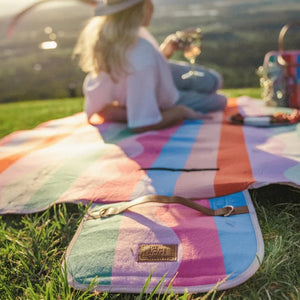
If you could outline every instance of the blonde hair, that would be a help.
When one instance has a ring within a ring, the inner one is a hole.
[[[139,27],[140,27],[144,18],[144,6],[145,0],[133,6],[112,15],[100,17],[94,17],[90,20],[81,33],[74,49],[73,56],[79,57],[79,65],[82,70],[87,73],[91,73],[95,75],[102,71],[108,73],[114,81],[117,81],[116,74],[129,74],[129,67],[126,57],[127,51],[134,45],[137,40]]]

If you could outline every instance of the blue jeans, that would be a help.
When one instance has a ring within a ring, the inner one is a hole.
[[[181,76],[186,73],[190,70],[190,65],[186,63],[182,62],[174,62],[170,61],[169,63],[171,70],[174,82],[176,86],[179,91],[179,99],[176,104],[180,105],[184,105],[195,110],[203,113],[220,110],[224,109],[227,103],[227,99],[224,95],[216,94],[217,90],[222,87],[222,77],[216,71],[199,66],[196,66],[196,70],[203,73],[203,76],[199,77],[192,77],[183,80]]]

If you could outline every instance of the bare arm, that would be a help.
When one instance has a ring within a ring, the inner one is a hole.
[[[98,114],[104,121],[109,122],[117,122],[126,123],[127,121],[127,119],[126,108],[116,103],[112,103],[105,106]]]
[[[203,118],[203,114],[196,112],[193,110],[184,106],[179,105],[171,108],[172,109],[166,110],[161,112],[162,116],[162,121],[156,124],[142,127],[131,128],[131,130],[135,133],[139,133],[152,130],[157,130],[166,128],[177,124],[181,122],[185,119],[201,119]]]
[[[167,36],[163,43],[160,46],[160,50],[164,57],[168,59],[173,55],[174,51],[178,50],[178,41],[175,35],[174,34],[170,34],[172,35]]]
[[[206,117],[202,114],[197,112],[185,106],[178,105],[166,110],[161,112],[162,117],[162,121],[156,124],[147,126],[132,128],[130,129],[135,133],[139,133],[152,130],[158,130],[166,128],[177,124],[181,122],[185,119],[202,119]],[[105,106],[103,110],[101,110],[98,114],[104,121],[113,122],[117,122],[126,123],[127,119],[126,108],[117,104],[113,103],[114,104],[109,104]]]

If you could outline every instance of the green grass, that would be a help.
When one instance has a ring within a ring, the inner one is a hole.
[[[117,295],[109,294],[94,294],[88,291],[84,292],[75,290],[68,286],[66,276],[61,270],[61,264],[65,251],[71,240],[87,208],[82,205],[59,204],[43,212],[27,215],[6,215],[0,216],[0,299],[128,299],[147,299],[145,294],[138,295],[128,294]],[[251,191],[265,243],[265,257],[261,266],[255,275],[242,285],[223,292],[213,292],[205,299],[279,299],[300,299],[300,216],[299,191],[290,187],[281,187],[275,185]],[[66,116],[82,110],[82,99],[66,99],[62,100],[49,100],[13,103],[0,105],[0,132],[2,136],[16,130],[28,129],[50,119]],[[259,99],[260,93],[259,89],[223,90],[227,96],[235,97],[246,94]],[[176,295],[172,297],[179,299],[199,299],[205,295],[186,295]]]
[[[53,119],[55,119],[71,115],[77,112],[83,111],[83,98],[72,98],[70,99],[57,99],[53,100],[31,101],[17,102],[0,104],[0,138],[1,138],[10,133],[18,130],[31,129],[43,122]],[[238,97],[243,95],[247,95],[256,98],[260,98],[261,91],[257,88],[247,88],[245,89],[222,90],[222,93],[229,97]]]
[[[226,89],[219,91],[228,97],[238,97],[247,95],[247,96],[258,99],[261,99],[261,92],[262,92],[260,88],[241,88],[237,89]]]
[[[83,110],[83,98],[73,98],[71,99],[60,99],[50,100],[18,102],[10,103],[0,104],[0,138],[14,131],[26,129],[30,129],[35,127],[41,123],[53,119],[55,119],[71,115],[75,113]]]

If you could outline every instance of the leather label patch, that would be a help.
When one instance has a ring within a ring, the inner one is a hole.
[[[177,261],[177,255],[178,245],[174,245],[152,244],[141,244],[139,245],[138,256],[138,262],[168,262]]]

